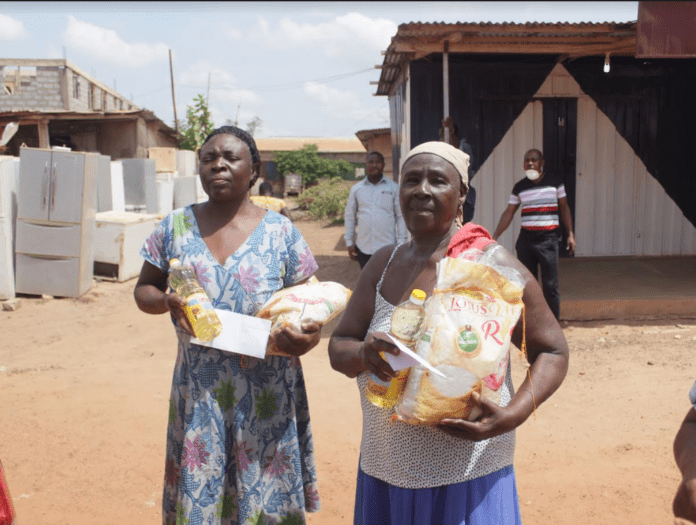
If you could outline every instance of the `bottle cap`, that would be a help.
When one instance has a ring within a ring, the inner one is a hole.
[[[419,289],[414,289],[411,294],[411,298],[410,296],[411,301],[417,304],[423,304],[426,298],[427,294],[423,291]]]
[[[169,262],[170,267],[178,266],[182,264],[178,258],[172,258]]]

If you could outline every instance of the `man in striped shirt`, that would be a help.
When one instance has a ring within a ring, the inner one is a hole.
[[[570,255],[574,253],[576,245],[571,216],[563,183],[544,173],[544,161],[542,153],[536,149],[531,149],[524,155],[524,168],[526,177],[515,184],[506,209],[501,216],[493,236],[496,240],[509,226],[517,209],[522,205],[521,218],[521,231],[515,246],[518,258],[536,278],[540,267],[542,289],[547,302],[558,320],[560,316],[560,297],[558,289],[558,259],[559,215],[568,234],[567,249]]]

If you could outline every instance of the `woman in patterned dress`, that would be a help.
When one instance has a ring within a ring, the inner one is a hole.
[[[501,391],[501,406],[474,394],[484,414],[474,422],[444,418],[437,427],[415,426],[392,421],[394,410],[374,406],[364,397],[369,372],[388,382],[396,374],[379,352],[398,354],[398,349],[386,338],[394,306],[406,301],[414,287],[432,293],[436,280],[436,265],[445,255],[452,240],[485,250],[497,246],[482,227],[469,223],[460,229],[456,222],[468,189],[468,155],[444,142],[429,142],[414,148],[403,163],[400,184],[400,200],[403,216],[413,239],[401,245],[385,247],[375,253],[362,272],[346,309],[330,340],[329,349],[332,367],[351,378],[357,377],[363,413],[363,428],[354,520],[355,525],[496,525],[521,523],[513,464],[514,429],[525,421],[530,414],[559,387],[567,371],[568,349],[561,328],[548,307],[536,279],[509,253],[500,247],[496,251],[499,263],[515,267],[526,279],[523,297],[526,314],[526,338],[531,378],[526,378],[516,394],[512,388],[509,365]],[[521,318],[511,338],[520,347],[523,322]]]
[[[138,307],[148,314],[170,313],[179,341],[170,399],[163,501],[163,524],[228,525],[304,524],[305,513],[319,510],[315,463],[306,391],[299,357],[319,343],[321,327],[316,323],[303,324],[302,333],[289,327],[274,339],[279,349],[295,357],[272,356],[262,360],[191,344],[192,329],[183,311],[184,299],[167,289],[168,261],[175,257],[192,266],[215,308],[253,316],[277,289],[305,282],[318,267],[303,237],[287,218],[252,205],[247,192],[259,176],[260,157],[252,136],[236,127],[226,126],[211,132],[199,152],[199,177],[210,200],[173,211],[162,220],[140,251],[145,260],[134,294]]]

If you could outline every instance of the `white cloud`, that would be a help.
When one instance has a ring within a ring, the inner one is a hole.
[[[211,107],[214,101],[223,102],[231,102],[244,105],[258,105],[262,103],[262,99],[254,92],[250,90],[241,88],[237,85],[237,81],[236,77],[224,69],[204,61],[201,61],[194,64],[179,76],[179,81],[182,86],[199,88],[199,93],[207,93],[208,79],[210,76],[210,91]]]
[[[242,38],[243,36],[242,32],[237,29],[234,25],[224,22],[220,22],[220,26],[224,34],[230,39],[238,40]]]
[[[320,84],[309,82],[304,86],[304,92],[318,103],[321,110],[326,114],[327,118],[334,120],[341,120],[357,122],[359,121],[382,122],[386,119],[387,123],[389,117],[388,108],[380,108],[368,107],[361,101],[361,97],[355,91],[343,90],[331,87],[324,84]]]
[[[391,20],[380,18],[370,18],[356,12],[352,12],[331,21],[314,24],[308,23],[299,23],[287,18],[282,19],[276,28],[272,28],[264,18],[259,19],[255,32],[260,36],[260,40],[268,46],[277,49],[301,48],[308,49],[320,49],[327,57],[344,59],[352,63],[367,66],[373,65],[375,56],[379,57],[379,51],[384,50],[388,47],[392,36],[396,34],[397,24]]]
[[[121,39],[115,31],[77,20],[74,16],[68,16],[68,28],[65,33],[65,41],[71,48],[79,50],[94,58],[114,65],[130,67],[142,67],[160,60],[166,60],[168,56],[168,46],[163,43],[148,44],[144,43],[128,43]]]
[[[18,40],[26,36],[26,32],[22,22],[6,15],[0,14],[0,40],[5,40],[9,41]]]
[[[236,77],[223,69],[208,62],[204,61],[200,61],[193,64],[179,76],[179,81],[183,84],[198,85],[206,87],[210,75],[212,85],[233,85],[237,83]]]

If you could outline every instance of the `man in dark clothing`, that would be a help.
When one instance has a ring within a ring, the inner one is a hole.
[[[544,159],[540,150],[531,149],[524,156],[524,168],[526,177],[515,184],[506,209],[501,216],[493,236],[496,240],[509,226],[517,209],[522,205],[521,230],[515,246],[518,258],[536,278],[540,267],[542,289],[547,302],[558,320],[560,316],[560,297],[558,289],[558,261],[559,213],[568,234],[567,249],[570,255],[574,253],[576,245],[571,215],[563,183],[544,173]]]
[[[470,185],[474,175],[472,164],[473,152],[472,148],[467,142],[465,138],[459,139],[459,131],[451,116],[443,120],[439,133],[439,141],[445,141],[444,134],[445,127],[449,129],[449,144],[459,149],[469,155],[469,165],[468,174],[469,186],[462,212],[462,225],[472,221],[474,216],[476,196],[476,189]]]

